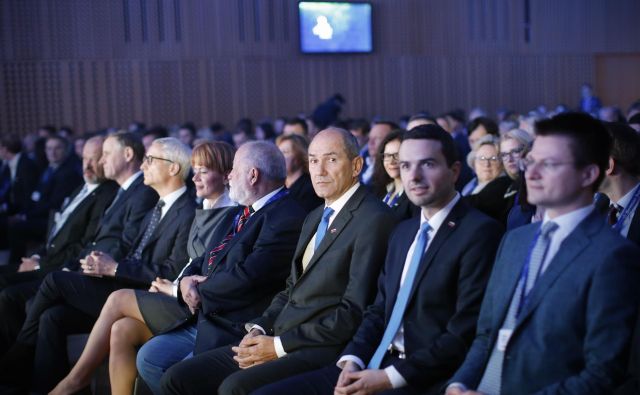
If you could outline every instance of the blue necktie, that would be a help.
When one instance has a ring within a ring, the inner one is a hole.
[[[384,356],[387,351],[400,327],[404,313],[408,303],[409,297],[417,272],[419,265],[426,248],[429,239],[428,232],[431,228],[427,221],[421,227],[412,257],[403,283],[399,291],[393,308],[392,313],[380,343],[369,363],[368,369],[379,369]]]
[[[142,253],[150,239],[161,219],[162,207],[166,204],[161,198],[157,203],[155,207],[150,220],[145,231],[141,240],[133,254],[132,257],[137,260],[140,260],[142,256]]]
[[[317,228],[315,243],[315,250],[317,250],[321,242],[324,237],[329,224],[329,220],[334,211],[331,207],[326,207],[323,212],[322,219],[319,224]]]

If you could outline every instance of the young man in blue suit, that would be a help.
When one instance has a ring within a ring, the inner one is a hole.
[[[640,250],[611,229],[592,205],[593,195],[604,177],[609,161],[610,137],[601,123],[585,114],[567,113],[536,123],[536,139],[530,153],[523,161],[529,202],[546,210],[543,221],[519,228],[507,234],[501,244],[481,310],[476,338],[462,366],[452,378],[446,395],[473,394],[609,394],[622,379],[640,294],[638,287]]]
[[[399,153],[402,182],[410,200],[422,209],[420,216],[401,223],[391,237],[384,268],[378,282],[378,292],[375,302],[368,307],[362,323],[351,341],[342,352],[337,363],[322,369],[287,379],[258,390],[257,394],[303,393],[310,394],[345,394],[376,393],[395,394],[438,393],[447,379],[462,362],[474,336],[476,322],[482,298],[502,232],[499,224],[461,201],[454,187],[460,168],[454,141],[448,133],[437,125],[423,125],[413,129],[404,136]]]

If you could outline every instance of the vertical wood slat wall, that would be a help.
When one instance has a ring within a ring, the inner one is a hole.
[[[435,113],[455,107],[481,106],[491,111],[507,106],[521,112],[541,104],[554,107],[557,103],[576,104],[579,85],[586,80],[597,84],[596,61],[609,54],[640,54],[640,26],[633,17],[640,14],[640,3],[636,0],[535,0],[373,0],[375,53],[368,55],[304,55],[299,52],[296,1],[290,0],[39,0],[5,0],[0,3],[0,133],[8,130],[26,133],[43,124],[69,125],[81,131],[124,125],[135,119],[151,124],[171,124],[190,120],[202,125],[218,120],[229,126],[245,115],[256,119],[308,112],[334,92],[341,92],[347,99],[344,116],[397,116],[425,109]],[[530,42],[525,42],[525,5],[530,4]],[[633,92],[624,92],[623,98],[633,97]],[[619,68],[632,74],[628,67]]]

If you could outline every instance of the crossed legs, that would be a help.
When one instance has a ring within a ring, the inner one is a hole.
[[[136,376],[136,347],[145,342],[153,335],[145,324],[136,300],[135,291],[130,289],[122,289],[114,292],[109,296],[91,332],[86,345],[78,361],[71,371],[53,390],[51,394],[69,394],[74,393],[89,385],[93,372],[110,353],[109,366],[112,394],[132,393]]]

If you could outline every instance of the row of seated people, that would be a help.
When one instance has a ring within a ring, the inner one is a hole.
[[[399,184],[392,185],[419,209],[419,214],[402,223],[387,203],[398,198],[387,192],[383,203],[358,181],[364,163],[352,134],[332,127],[318,134],[309,147],[309,170],[314,191],[325,203],[308,214],[284,188],[287,173],[284,157],[271,143],[255,142],[242,145],[233,158],[220,146],[205,154],[203,146],[196,147],[190,160],[187,148],[171,138],[154,141],[143,160],[144,181],[161,199],[146,204],[148,212],[126,254],[97,247],[103,227],[118,209],[121,224],[143,196],[124,197],[136,182],[144,188],[136,167],[136,141],[128,133],[109,136],[101,146],[105,175],[122,187],[100,221],[93,239],[65,271],[52,271],[30,290],[36,293],[16,339],[8,341],[0,365],[1,383],[14,387],[29,385],[34,392],[74,393],[86,386],[93,370],[108,355],[113,393],[131,393],[138,372],[154,393],[371,393],[387,391],[400,393],[472,393],[476,389],[483,393],[609,393],[623,381],[638,303],[639,249],[616,233],[629,233],[640,195],[636,184],[631,185],[632,205],[610,197],[624,207],[612,230],[603,214],[593,208],[593,195],[606,174],[612,191],[621,192],[616,159],[610,159],[610,134],[600,122],[581,114],[563,114],[537,124],[537,139],[522,162],[530,202],[545,213],[541,222],[521,227],[504,236],[501,224],[468,205],[454,189],[462,167],[451,135],[435,125],[422,125],[400,135],[396,152],[381,152],[383,162],[398,164]],[[87,331],[94,326],[80,361],[69,372],[64,345],[67,334]],[[204,209],[197,212],[185,193],[184,180],[191,161],[198,195],[205,198]],[[224,185],[227,171],[230,190],[228,197]],[[111,243],[123,243],[116,235]]]

